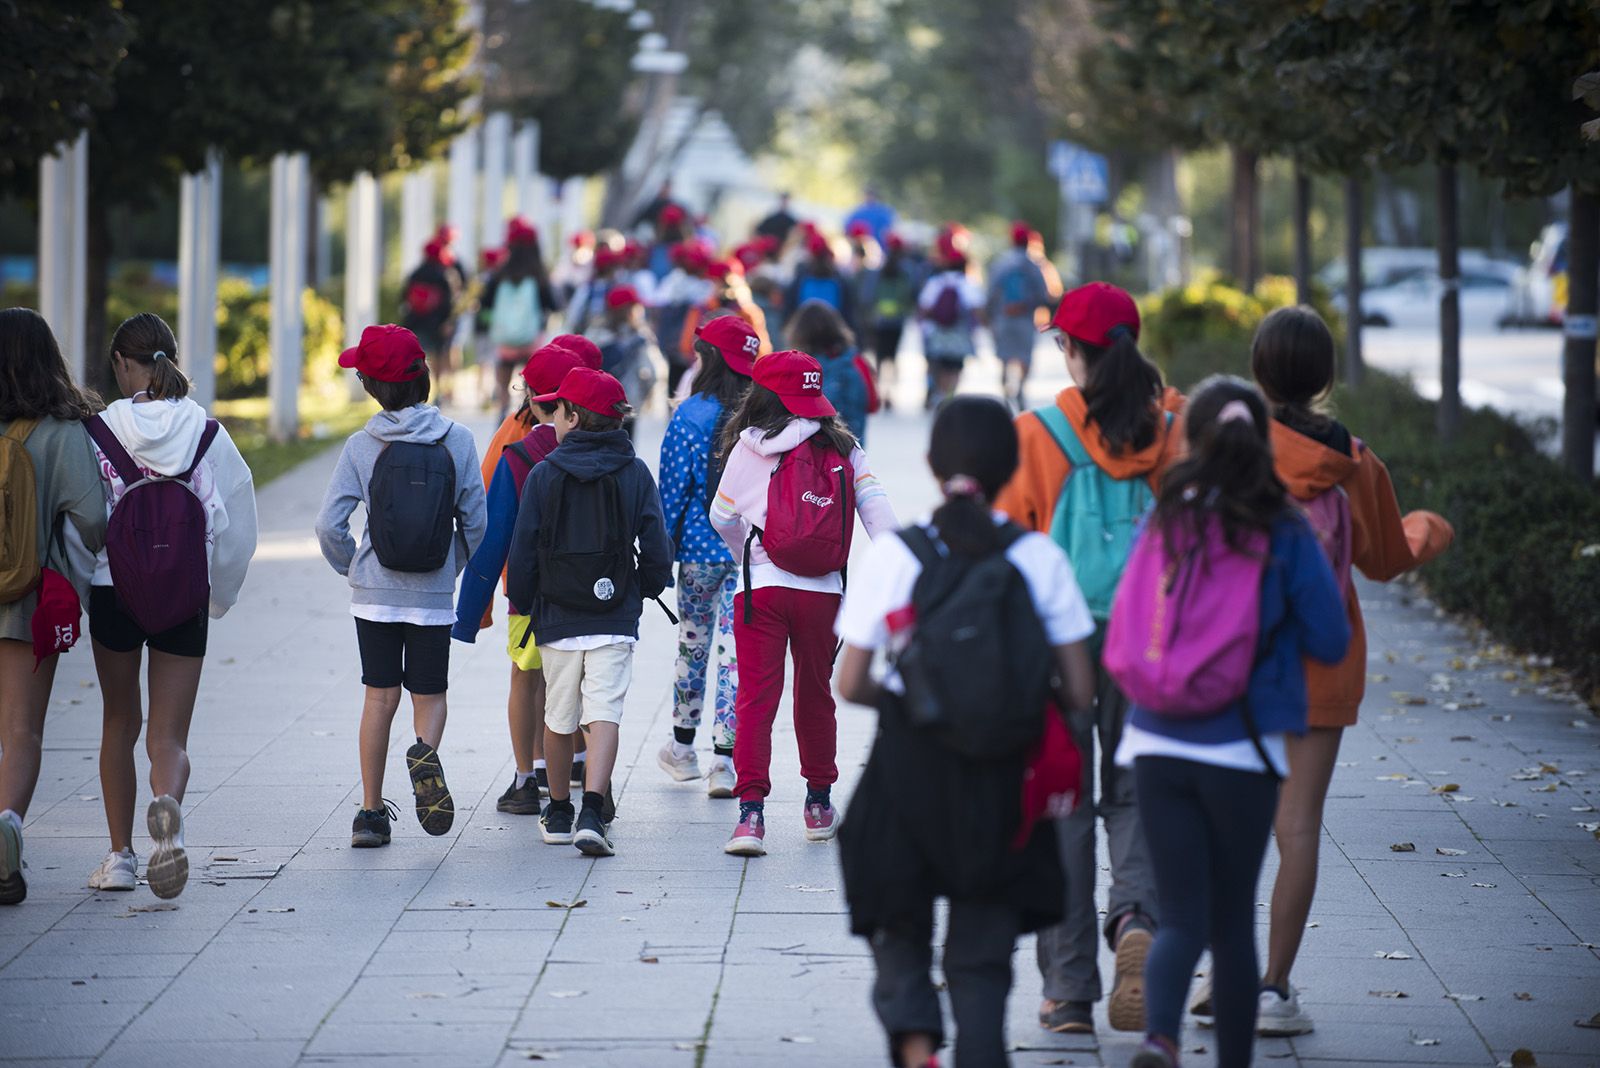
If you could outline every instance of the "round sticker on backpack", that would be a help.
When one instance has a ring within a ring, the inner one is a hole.
[[[596,581],[593,587],[593,594],[598,600],[609,601],[615,595],[615,585],[609,577],[603,577]]]

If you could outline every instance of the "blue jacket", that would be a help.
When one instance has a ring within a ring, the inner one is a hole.
[[[708,514],[710,503],[708,489],[710,457],[715,445],[713,438],[723,405],[715,396],[697,393],[684,400],[673,414],[663,440],[659,467],[661,496],[667,531],[675,544],[675,560],[688,563],[731,563],[733,558],[726,545],[710,524]]]
[[[1271,532],[1270,557],[1264,570],[1260,595],[1260,625],[1257,660],[1249,684],[1248,699],[1257,729],[1263,735],[1279,732],[1304,734],[1307,728],[1307,696],[1302,658],[1306,656],[1331,665],[1342,660],[1350,640],[1350,627],[1337,581],[1314,532],[1297,512],[1277,521]],[[1212,745],[1248,739],[1241,703],[1203,719],[1165,716],[1134,706],[1129,719],[1140,728],[1186,742]]]
[[[857,349],[851,348],[838,355],[817,354],[816,357],[822,369],[822,387],[824,395],[837,410],[839,416],[860,444],[865,445],[869,397],[868,386],[856,361]]]
[[[507,593],[512,604],[528,607],[532,628],[541,644],[569,637],[613,634],[637,637],[643,597],[655,597],[672,585],[671,542],[664,523],[660,495],[645,463],[634,455],[628,434],[621,429],[599,433],[574,430],[530,473],[524,487],[511,542]],[[548,495],[563,476],[591,481],[612,473],[618,474],[622,505],[629,517],[629,532],[637,544],[637,568],[623,595],[606,612],[588,613],[550,604],[539,596],[538,549],[541,510]]]

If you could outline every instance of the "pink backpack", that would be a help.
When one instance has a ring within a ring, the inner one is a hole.
[[[1351,572],[1353,551],[1353,532],[1351,508],[1348,496],[1341,486],[1335,485],[1307,500],[1295,499],[1295,503],[1307,520],[1330,563],[1343,598],[1348,599],[1352,586]]]
[[[1113,603],[1103,655],[1105,669],[1132,703],[1158,713],[1186,717],[1207,715],[1227,707],[1245,695],[1257,654],[1261,582],[1269,547],[1267,534],[1253,531],[1245,540],[1245,552],[1228,547],[1219,519],[1207,515],[1201,535],[1185,530],[1176,537],[1175,552],[1169,556],[1167,536],[1153,523],[1147,526],[1135,543]]]
[[[744,553],[745,589],[751,589],[750,572],[751,544],[758,535],[771,563],[797,576],[820,577],[842,569],[848,561],[854,522],[855,500],[853,468],[848,458],[810,439],[781,456],[769,480],[765,527],[752,527]],[[746,597],[746,617],[748,621],[751,599]]]

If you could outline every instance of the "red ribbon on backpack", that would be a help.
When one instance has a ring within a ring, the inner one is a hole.
[[[1012,851],[1020,851],[1026,846],[1039,820],[1065,818],[1073,812],[1079,803],[1082,785],[1082,756],[1066,725],[1065,719],[1055,702],[1051,700],[1046,707],[1043,732],[1031,752],[1023,776],[1021,800],[1021,822],[1011,844]]]

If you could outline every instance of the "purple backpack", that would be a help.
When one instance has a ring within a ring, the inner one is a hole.
[[[106,548],[113,584],[119,603],[147,635],[158,634],[186,622],[208,609],[210,599],[206,511],[190,480],[218,432],[219,423],[208,419],[190,467],[175,476],[146,475],[101,418],[97,415],[84,423],[87,430],[126,488],[112,509],[107,529]]]
[[[1132,703],[1160,714],[1188,717],[1208,715],[1230,706],[1246,694],[1257,654],[1261,583],[1270,541],[1264,532],[1252,532],[1244,539],[1245,551],[1237,551],[1226,544],[1220,520],[1209,514],[1199,535],[1189,528],[1176,533],[1170,554],[1168,537],[1152,522],[1135,543],[1114,600],[1103,653],[1105,669]]]

